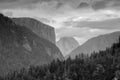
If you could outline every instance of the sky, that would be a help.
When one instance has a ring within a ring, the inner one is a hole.
[[[73,37],[78,41],[80,45],[82,44],[89,39],[96,36],[103,34],[109,33],[120,30],[120,0],[0,0],[0,12],[10,17],[31,17],[41,21],[42,22],[43,22],[50,25],[55,28],[56,34],[56,39],[58,40],[62,37]]]

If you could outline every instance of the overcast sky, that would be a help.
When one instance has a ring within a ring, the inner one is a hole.
[[[56,34],[57,40],[62,37],[68,36],[73,37],[75,37],[79,42],[81,44],[83,43],[90,38],[97,36],[101,34],[104,34],[119,30],[120,30],[120,0],[0,0],[0,12],[1,12],[8,16],[13,17],[32,17],[37,19],[54,27],[56,31]]]

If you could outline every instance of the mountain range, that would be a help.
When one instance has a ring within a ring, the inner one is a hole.
[[[119,37],[120,35],[120,31],[117,31],[115,32],[103,35],[98,36],[90,39],[83,44],[79,46],[68,54],[66,57],[66,58],[71,57],[73,60],[77,54],[78,55],[82,53],[87,55],[91,55],[91,53],[95,52],[99,52],[99,51],[107,49],[105,48],[110,48],[114,43],[118,42]]]

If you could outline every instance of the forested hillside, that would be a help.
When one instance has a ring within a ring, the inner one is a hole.
[[[93,54],[89,57],[85,56],[87,55],[82,54],[78,56],[73,60],[69,58],[65,61],[61,61],[57,60],[58,61],[53,61],[52,63],[48,65],[40,66],[36,67],[32,66],[28,69],[23,69],[19,71],[16,71],[7,75],[8,76],[3,77],[3,80],[110,80],[119,79],[120,75],[120,40],[119,38],[119,42],[114,44],[113,45],[112,47],[105,50],[106,51],[101,51],[97,53],[91,53]],[[2,80],[2,76],[1,79]]]
[[[68,58],[69,56],[73,59],[77,56],[75,55],[79,55],[81,53],[88,54],[86,55],[91,55],[91,53],[96,52],[98,52],[102,50],[102,51],[105,50],[107,49],[105,48],[109,48],[115,43],[117,43],[120,35],[120,31],[114,31],[116,32],[109,33],[102,35],[96,36],[98,37],[94,37],[90,39],[89,39],[83,44],[79,46],[73,50],[66,56],[64,57]]]

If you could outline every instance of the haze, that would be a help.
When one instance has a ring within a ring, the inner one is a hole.
[[[120,25],[120,0],[0,0],[0,12],[4,13],[6,16],[15,17],[30,17],[34,18],[54,27],[56,31],[56,36],[58,41],[61,37],[75,37],[76,41],[77,39],[79,43],[82,44],[87,40],[95,36],[112,32],[120,30],[119,23]],[[117,25],[114,25],[115,23]],[[99,23],[99,27],[98,25]],[[112,23],[113,25],[111,25]]]

